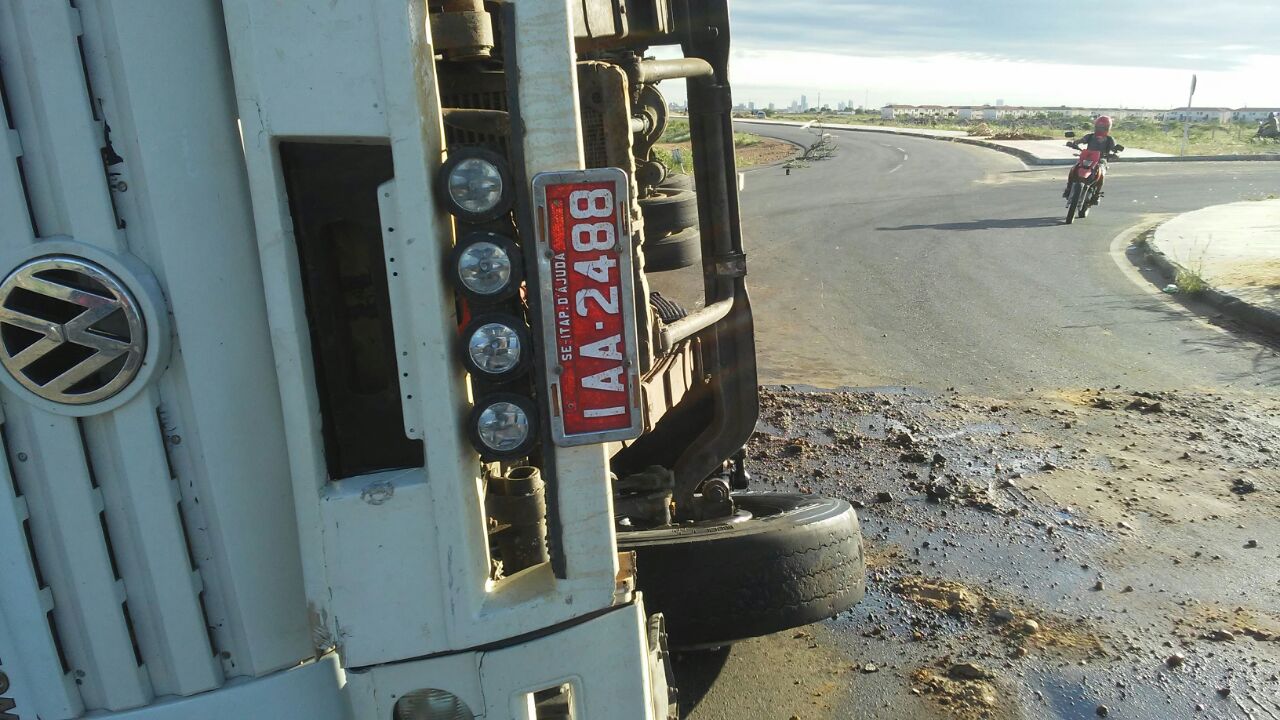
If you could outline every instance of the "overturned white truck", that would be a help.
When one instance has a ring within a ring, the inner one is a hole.
[[[0,718],[268,718],[424,720],[450,718],[669,718],[675,709],[666,645],[712,647],[834,615],[862,597],[863,561],[857,519],[843,501],[749,490],[744,447],[758,414],[753,332],[738,211],[727,73],[729,26],[725,0],[8,0],[0,5],[0,344],[3,459],[0,465]],[[668,118],[660,80],[686,79],[694,177],[670,176],[653,151]],[[701,297],[664,297],[656,288],[674,272],[694,273]],[[673,60],[645,57],[660,45],[681,50]]]

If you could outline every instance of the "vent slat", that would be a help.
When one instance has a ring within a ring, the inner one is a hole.
[[[209,643],[206,622],[200,607],[197,589],[188,580],[193,572],[186,549],[187,543],[173,488],[154,403],[154,393],[143,393],[110,415],[98,416],[84,420],[86,441],[106,508],[107,522],[124,583],[129,587],[129,608],[140,651],[157,695],[190,695],[219,687],[223,680],[221,668]]]
[[[9,421],[6,427],[11,456],[21,453],[23,459],[12,464],[29,506],[34,550],[54,597],[53,616],[57,622],[61,643],[72,669],[83,673],[79,685],[86,709],[123,710],[147,704],[153,696],[147,679],[135,662],[130,634],[122,605],[107,599],[119,597],[111,562],[75,419],[39,411],[6,395],[5,405]]]
[[[0,633],[0,658],[12,663],[20,658],[23,678],[30,686],[28,690],[36,705],[33,716],[52,718],[77,717],[83,710],[83,705],[74,685],[62,670],[56,646],[51,635],[45,615],[53,608],[52,595],[47,588],[38,588],[22,524],[25,510],[19,511],[18,504],[25,504],[25,499],[15,497],[13,481],[6,463],[0,462],[0,578],[0,605],[4,610],[5,622],[0,625],[9,629],[9,634]]]
[[[26,196],[18,166],[19,147],[17,134],[3,127],[3,118],[0,118],[0,128],[5,129],[0,135],[0,247],[7,251],[13,251],[26,246],[33,242],[34,238],[26,201]]]
[[[66,234],[109,251],[122,250],[122,239],[118,231],[100,153],[103,141],[100,131],[96,134],[77,38],[79,17],[67,2],[8,2],[0,4],[0,59],[6,67],[6,86],[12,105],[11,118],[22,138],[25,149],[24,166],[37,222],[44,234]],[[10,75],[23,79],[21,83],[10,80]]]

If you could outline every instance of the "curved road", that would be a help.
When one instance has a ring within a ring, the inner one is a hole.
[[[834,131],[841,146],[836,157],[787,174],[778,166],[748,172],[741,203],[764,383],[805,383],[824,387],[908,385],[989,393],[1033,387],[1093,387],[1123,383],[1146,388],[1236,386],[1242,389],[1280,385],[1280,358],[1272,345],[1204,322],[1140,278],[1115,238],[1129,228],[1161,216],[1280,191],[1280,163],[1257,162],[1165,164],[1113,163],[1103,203],[1085,219],[1067,227],[1060,195],[1066,167],[1028,169],[1012,156],[972,146],[879,133]],[[812,141],[810,130],[751,124],[741,128],[797,142]]]
[[[1029,169],[1011,156],[972,146],[878,133],[833,131],[841,145],[838,156],[786,174],[780,166],[748,171],[741,203],[763,384],[865,387],[908,386],[1000,398],[1047,391],[1120,386],[1135,390],[1194,389],[1273,397],[1280,388],[1280,343],[1213,319],[1213,311],[1162,293],[1125,252],[1134,229],[1175,213],[1280,192],[1280,163],[1112,164],[1105,201],[1088,218],[1066,227],[1060,195],[1067,167]],[[680,680],[691,720],[789,717],[779,708],[811,704],[804,717],[945,717],[895,685],[889,674],[851,674],[842,646],[863,647],[857,619],[749,641],[721,655],[682,660]],[[696,270],[653,277],[662,292],[686,301],[701,284]],[[751,124],[742,129],[798,142],[813,141],[808,130]],[[840,715],[818,708],[819,695],[832,696],[851,683],[859,688]],[[897,515],[867,512],[863,525],[902,533]],[[874,624],[875,607],[854,614]],[[1142,717],[1167,717],[1168,709],[1158,707]]]

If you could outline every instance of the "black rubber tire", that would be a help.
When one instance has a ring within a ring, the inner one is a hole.
[[[687,174],[673,173],[669,172],[666,177],[658,186],[662,188],[667,188],[687,190],[695,190],[693,175]]]
[[[755,516],[738,523],[721,522],[618,533],[618,549],[637,553],[637,580],[647,611],[664,613],[672,646],[683,648],[714,647],[819,621],[846,611],[862,599],[865,591],[865,565],[860,527],[854,509],[844,500],[789,493],[767,492],[744,492],[733,495],[739,508]]]
[[[644,230],[646,238],[658,238],[697,226],[698,222],[696,194],[692,191],[683,189],[658,187],[651,196],[640,199],[639,203],[644,221]]]
[[[649,273],[670,271],[692,266],[700,262],[700,235],[697,228],[690,227],[675,234],[655,240],[647,241],[642,245],[644,256],[644,271]]]
[[[1083,193],[1079,183],[1073,183],[1070,193],[1068,208],[1065,220],[1065,224],[1072,224],[1077,214]]]

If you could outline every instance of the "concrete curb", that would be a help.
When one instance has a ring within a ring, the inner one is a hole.
[[[827,130],[841,130],[851,132],[869,132],[947,141],[987,148],[1017,157],[1029,166],[1067,166],[1075,164],[1075,160],[1067,158],[1042,158],[1028,151],[981,139],[919,132],[904,131],[896,128],[873,128],[824,123],[815,123],[811,126]],[[1131,158],[1122,157],[1116,162],[1123,163],[1172,162],[1225,162],[1248,161],[1280,161],[1280,153],[1263,155],[1179,156]],[[800,127],[805,123],[787,121],[764,121],[744,119],[734,119],[735,123]]]
[[[1193,296],[1204,301],[1228,316],[1276,338],[1280,338],[1280,312],[1249,303],[1229,293],[1211,287]],[[1164,275],[1169,282],[1174,282],[1180,272],[1187,271],[1184,267],[1167,256],[1155,243],[1156,230],[1170,220],[1165,220],[1142,234],[1136,241],[1147,259]]]

